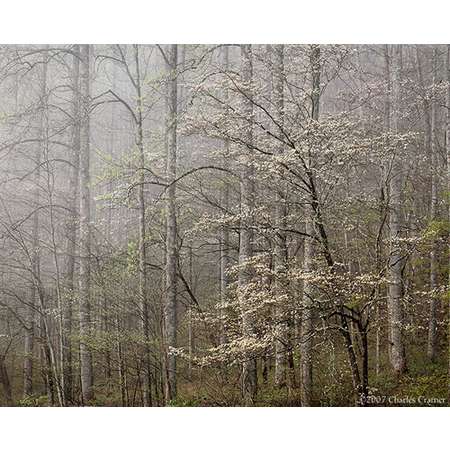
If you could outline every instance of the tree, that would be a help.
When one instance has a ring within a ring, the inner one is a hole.
[[[305,406],[311,406],[312,382],[312,340],[314,297],[314,288],[306,280],[303,285],[303,310],[301,336],[301,370],[302,404]],[[312,192],[311,196],[307,201],[305,208],[305,232],[306,234],[304,246],[304,267],[305,271],[310,272],[314,270],[315,249],[314,237],[315,235],[315,223],[318,219],[316,216],[316,204],[317,200]],[[319,121],[320,95],[320,46],[312,46],[310,59],[311,63],[311,119],[315,121]],[[310,155],[307,161],[307,170],[313,186],[313,175],[314,161]]]
[[[62,345],[61,354],[63,371],[62,372],[62,386],[65,397],[68,402],[72,401],[74,379],[72,357],[72,345],[71,338],[73,318],[73,300],[76,296],[75,281],[75,272],[77,248],[77,232],[79,209],[79,192],[80,138],[80,50],[79,45],[74,45],[73,49],[71,78],[72,84],[71,115],[72,123],[71,127],[70,170],[70,192],[69,203],[70,213],[67,222],[67,235],[65,269],[66,293],[66,297],[63,314],[64,327],[62,331]]]
[[[253,276],[250,262],[253,256],[253,243],[252,220],[254,200],[254,189],[252,179],[252,171],[251,167],[252,161],[251,149],[247,147],[244,151],[244,158],[240,174],[240,193],[241,197],[240,208],[240,229],[239,252],[239,294],[240,300],[243,305],[242,328],[244,337],[252,337],[252,329],[251,316],[245,311],[246,291]],[[241,68],[243,88],[247,93],[243,101],[242,114],[246,122],[244,131],[246,143],[252,143],[253,105],[250,96],[253,74],[252,45],[241,45]],[[249,355],[243,362],[242,371],[242,392],[244,400],[247,405],[253,404],[257,391],[257,375],[256,360]]]
[[[287,210],[286,205],[286,186],[283,183],[278,189],[276,194],[275,219],[275,224],[278,230],[275,238],[274,265],[274,269],[277,275],[275,281],[275,293],[284,304],[288,299],[286,295],[286,287],[281,281],[283,275],[286,271],[287,258],[286,235],[285,231]],[[289,346],[288,342],[289,338],[288,332],[288,313],[286,313],[286,306],[280,305],[277,312],[279,324],[279,336],[276,341],[275,348],[275,384],[280,387],[285,385],[287,380],[287,355]],[[284,100],[284,45],[272,46],[274,68],[273,93],[276,115],[274,119],[275,124],[281,129],[283,128]],[[281,156],[284,150],[281,144],[278,152]],[[283,171],[281,168],[280,179],[284,178]]]
[[[406,362],[403,333],[404,322],[403,303],[403,278],[404,256],[401,251],[402,221],[402,203],[401,199],[402,189],[402,167],[399,149],[392,156],[391,161],[389,183],[390,192],[389,203],[390,254],[389,267],[389,274],[390,278],[389,285],[388,307],[390,326],[390,360],[392,367],[396,374],[401,375],[406,371]],[[391,99],[392,111],[392,129],[395,134],[400,132],[400,112],[401,90],[400,84],[402,49],[402,45],[394,45],[392,57],[392,95]]]
[[[168,185],[167,191],[166,222],[166,284],[165,323],[166,343],[167,347],[166,390],[165,394],[167,404],[177,396],[177,376],[176,357],[173,352],[177,345],[177,234],[176,211],[176,184],[175,184],[177,164],[177,114],[178,92],[177,77],[178,45],[171,45],[167,59],[168,79],[168,106],[167,129],[167,157],[166,178]]]
[[[79,251],[80,265],[79,279],[80,341],[80,363],[82,398],[86,406],[94,399],[93,382],[93,367],[92,354],[89,341],[92,333],[92,327],[90,309],[91,268],[90,260],[91,256],[91,224],[90,161],[90,67],[90,57],[91,49],[89,45],[82,45],[80,55],[81,63],[80,80],[81,84],[80,93],[81,98],[80,139],[80,192]]]
[[[438,287],[438,243],[436,239],[433,239],[432,246],[430,253],[430,287],[431,293],[428,334],[427,355],[431,360],[435,360],[437,351],[437,310],[438,300],[436,294],[436,290]],[[437,109],[436,100],[433,98],[431,102],[431,150],[431,192],[430,219],[433,224],[438,219],[438,175],[437,134],[436,130],[437,114]],[[437,80],[437,49],[435,48],[433,52],[433,88]]]
[[[151,378],[150,355],[149,345],[150,335],[149,322],[147,277],[146,254],[146,216],[145,193],[145,161],[143,135],[143,111],[140,67],[139,48],[137,44],[133,45],[136,75],[133,83],[136,88],[136,125],[137,129],[136,136],[136,144],[139,154],[139,178],[138,182],[139,222],[139,294],[141,298],[142,310],[142,328],[144,341],[143,376],[143,388],[144,406],[151,406]]]

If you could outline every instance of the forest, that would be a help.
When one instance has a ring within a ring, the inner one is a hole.
[[[450,45],[198,44],[123,44],[23,45],[0,45],[0,406],[117,406],[121,407],[192,406],[448,406],[450,401],[450,237]]]

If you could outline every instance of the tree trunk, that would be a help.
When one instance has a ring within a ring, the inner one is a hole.
[[[436,291],[438,284],[438,244],[437,240],[434,236],[432,239],[432,247],[430,253],[430,302],[429,321],[427,351],[427,355],[430,360],[434,361],[437,355],[437,317],[438,299]],[[436,128],[437,114],[437,109],[436,100],[434,97],[431,102],[431,193],[430,216],[431,225],[438,219],[438,194],[437,190],[438,176],[438,162]],[[437,49],[435,48],[433,52],[433,86],[435,86],[437,79]]]
[[[64,329],[62,355],[63,364],[62,381],[62,386],[67,403],[72,401],[73,381],[73,375],[71,341],[70,336],[72,332],[72,305],[75,294],[75,261],[77,250],[76,242],[77,238],[79,187],[79,167],[80,145],[80,98],[79,75],[80,57],[79,45],[74,45],[73,50],[74,53],[72,65],[72,121],[70,159],[71,164],[70,173],[70,182],[69,205],[70,211],[67,223],[66,266],[65,270],[66,284],[66,291],[65,302],[63,310],[64,318]]]
[[[23,367],[24,381],[24,387],[23,396],[29,396],[33,394],[33,351],[34,347],[35,317],[34,310],[36,294],[34,286],[34,282],[32,282],[30,286],[30,303],[26,315],[26,325],[24,345],[24,363]]]
[[[92,355],[89,342],[92,332],[92,327],[90,315],[90,263],[91,241],[90,222],[91,218],[90,169],[90,121],[89,117],[90,111],[90,45],[81,45],[81,99],[82,103],[81,116],[80,149],[80,214],[79,235],[80,257],[79,290],[80,330],[80,363],[82,398],[84,405],[88,405],[94,397],[93,388],[93,368]]]
[[[64,339],[64,318],[62,298],[61,275],[60,262],[58,256],[58,252],[55,221],[54,198],[54,178],[52,175],[52,169],[49,162],[50,160],[48,140],[49,126],[48,120],[47,91],[47,82],[48,46],[46,46],[42,73],[41,88],[43,116],[42,127],[43,155],[44,162],[43,165],[46,169],[46,186],[49,206],[50,244],[54,267],[55,279],[56,284],[54,293],[51,297],[56,298],[57,314],[56,320],[57,324],[56,328],[59,347],[59,359],[57,356],[57,350],[54,349],[54,344],[51,339],[50,329],[52,322],[52,317],[46,317],[47,342],[50,367],[49,376],[53,377],[53,382],[58,398],[59,406],[65,406],[66,404],[63,386],[64,384],[63,378],[65,361],[63,357]],[[42,314],[46,315],[46,311],[42,308]]]
[[[242,328],[244,337],[251,337],[253,332],[252,328],[251,317],[246,310],[246,296],[245,291],[248,284],[252,281],[253,273],[249,263],[253,255],[253,233],[251,228],[253,220],[252,221],[254,199],[253,184],[251,179],[252,171],[250,166],[252,161],[251,149],[246,148],[245,160],[242,165],[240,177],[241,209],[240,242],[239,240],[239,271],[238,278],[240,302],[243,306],[242,321]],[[243,361],[242,372],[242,394],[246,405],[252,405],[254,401],[257,391],[257,377],[256,362],[255,358],[250,355]],[[241,45],[242,76],[245,91],[251,89],[253,73],[252,53],[252,49],[251,45]],[[253,138],[253,132],[252,128],[254,111],[250,92],[248,92],[248,98],[243,99],[243,116],[248,122],[245,132],[245,143],[246,141],[250,146]]]
[[[354,392],[360,395],[361,393],[361,385],[362,387],[360,372],[356,355],[354,343],[352,339],[352,334],[346,317],[342,305],[339,309],[339,313],[341,325],[341,334],[343,335],[347,352],[349,363],[351,369]],[[356,404],[359,404],[360,398],[356,398]]]
[[[121,339],[121,320],[119,314],[116,314],[115,319],[115,339],[116,355],[118,367],[118,374],[121,397],[121,407],[128,407],[128,395],[126,381],[126,377],[123,357],[123,353]]]
[[[166,299],[164,312],[165,316],[165,333],[167,350],[166,385],[165,390],[166,404],[174,399],[177,393],[176,357],[171,350],[177,347],[177,281],[176,277],[177,259],[177,244],[176,205],[176,189],[175,185],[177,160],[177,88],[177,61],[178,49],[177,44],[172,44],[168,57],[168,69],[169,73],[168,96],[167,151],[166,181],[170,184],[167,190],[166,233]]]
[[[375,253],[376,251],[376,270],[378,274],[382,272],[384,264],[385,242],[385,231],[388,211],[387,198],[387,178],[386,161],[382,159],[380,170],[380,184],[378,205],[379,215],[379,226],[377,235]],[[379,376],[381,367],[381,352],[382,348],[381,341],[382,334],[381,319],[382,306],[381,305],[381,299],[385,296],[384,288],[378,285],[376,289],[375,322],[375,372],[377,377]],[[384,80],[386,83],[386,94],[384,97],[384,106],[383,117],[385,130],[390,130],[390,92],[391,88],[390,71],[389,46],[384,44],[383,48],[384,66]]]
[[[301,392],[302,406],[311,406],[312,376],[312,342],[313,320],[313,305],[314,289],[310,282],[305,281],[303,287],[302,317],[300,338],[301,368]],[[312,237],[305,237],[304,248],[304,270],[307,272],[314,270],[314,254],[315,256],[314,242]],[[311,207],[305,208],[306,220],[305,233],[312,236],[314,235],[314,229],[311,217],[313,213]]]
[[[24,380],[24,390],[23,394],[25,397],[33,394],[33,352],[34,348],[35,324],[36,286],[35,280],[33,279],[30,285],[30,293],[29,306],[26,313],[26,325],[24,345],[24,364],[23,368]],[[39,222],[39,211],[35,211],[33,218],[33,224],[32,237],[33,241],[32,248],[32,259],[31,264],[33,273],[38,275],[39,269],[39,250],[38,246]],[[38,184],[36,184],[35,191],[35,201],[39,202]],[[36,178],[38,175],[39,169],[37,169],[35,173]]]
[[[226,341],[225,316],[223,309],[227,298],[228,280],[228,270],[230,266],[230,234],[228,225],[222,224],[220,232],[220,286],[221,320],[220,343],[225,345]],[[226,214],[229,209],[229,186],[227,180],[223,184],[221,191],[221,205]],[[229,48],[227,45],[223,50],[223,70],[228,72],[229,64]],[[224,147],[224,152],[225,150],[223,165],[225,168],[228,163],[230,144],[229,140],[225,138]],[[227,88],[225,91],[225,102],[228,103],[229,97]]]
[[[0,383],[3,387],[3,391],[6,402],[6,406],[13,406],[12,390],[11,387],[9,376],[7,371],[3,355],[0,355]]]
[[[188,379],[192,381],[192,360],[195,348],[195,339],[193,321],[193,311],[192,306],[193,305],[189,304],[188,309]],[[188,254],[189,276],[189,282],[190,288],[195,296],[194,278],[193,271],[193,255],[192,246],[189,246]]]
[[[275,239],[274,260],[275,280],[274,287],[276,298],[284,303],[278,305],[275,311],[277,327],[277,334],[275,346],[275,386],[282,387],[286,385],[287,377],[287,356],[289,345],[288,319],[289,309],[286,284],[284,277],[286,276],[287,262],[286,232],[282,230],[286,229],[286,187],[283,181],[284,177],[284,171],[280,169],[279,177],[280,183],[276,193],[275,220],[276,232]],[[274,74],[273,79],[273,87],[274,121],[277,123],[275,132],[278,136],[283,128],[284,110],[284,45],[272,46],[271,52],[273,56],[272,62]],[[284,151],[281,143],[277,150],[277,154],[281,155]]]
[[[311,406],[312,380],[312,342],[313,320],[313,307],[314,289],[310,282],[305,281],[303,288],[303,313],[302,318],[300,343],[301,359],[301,394],[303,406]],[[315,228],[314,223],[316,219],[313,204],[316,200],[312,192],[309,201],[305,208],[306,223],[304,232],[308,235],[305,239],[304,248],[304,271],[309,272],[314,270],[315,248],[314,242]],[[320,47],[316,45],[311,48],[311,55],[310,59],[312,80],[311,101],[312,99],[311,116],[312,120],[319,121],[320,93]],[[308,159],[308,170],[310,171],[314,164],[311,157]]]
[[[136,143],[139,157],[138,182],[139,225],[139,294],[141,302],[142,326],[143,339],[144,339],[142,368],[143,386],[143,406],[151,406],[151,377],[150,354],[150,330],[149,325],[147,273],[146,258],[146,216],[145,193],[145,160],[143,134],[142,98],[140,72],[139,49],[137,44],[133,45],[135,62],[136,78],[135,82],[137,99],[136,110]]]
[[[403,257],[399,240],[402,234],[402,204],[401,200],[402,182],[402,170],[401,159],[398,154],[394,154],[391,163],[391,173],[389,182],[390,192],[389,204],[390,210],[389,224],[390,228],[389,288],[388,303],[390,334],[390,362],[395,373],[401,376],[406,370],[406,361],[403,336],[404,315],[403,296]],[[400,73],[402,49],[401,45],[394,45],[392,61],[392,128],[394,133],[398,133],[400,129],[399,123],[400,93]]]
[[[39,239],[40,217],[39,209],[40,205],[41,160],[46,148],[46,132],[45,128],[46,114],[47,76],[47,53],[44,51],[44,63],[43,61],[40,77],[40,87],[38,136],[39,142],[36,148],[35,156],[34,187],[34,206],[35,210],[33,215],[32,236],[31,269],[34,279],[30,288],[30,305],[28,310],[26,319],[27,327],[25,335],[24,364],[24,396],[33,395],[33,357],[35,322],[35,307],[38,290],[36,286],[37,281],[40,277],[40,252]]]

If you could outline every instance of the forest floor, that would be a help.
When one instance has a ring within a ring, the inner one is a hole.
[[[374,368],[370,366],[368,406],[417,406],[421,407],[432,406],[448,406],[447,396],[448,382],[448,366],[447,353],[443,348],[436,362],[430,362],[423,351],[423,345],[418,344],[408,349],[408,372],[400,378],[395,377],[389,370],[387,360],[382,360],[380,374],[376,376]],[[185,375],[186,371],[180,363],[178,398],[169,406],[192,407],[219,407],[242,406],[242,400],[240,396],[239,371],[235,368],[224,371],[208,369],[194,371],[190,381]],[[334,362],[334,376],[324,375],[325,359],[316,361],[320,366],[316,367],[313,397],[313,406],[336,407],[356,406],[356,399],[344,355],[340,354]],[[292,389],[274,387],[271,373],[265,383],[260,372],[258,393],[253,406],[262,407],[292,407],[301,406],[300,390],[297,381]],[[115,385],[96,384],[96,398],[92,406],[121,406],[120,393]],[[49,406],[47,395],[37,395],[14,403],[18,406]],[[13,377],[13,398],[20,398],[21,376]],[[140,406],[139,390],[134,387],[129,392],[130,404]],[[0,407],[3,403],[2,393],[0,391]],[[19,367],[15,374],[20,375]]]
[[[368,406],[416,406],[420,407],[435,406],[448,406],[448,366],[447,353],[443,350],[436,362],[431,362],[423,353],[423,345],[410,349],[408,371],[400,379],[387,369],[388,363],[384,361],[383,368],[377,377],[373,368],[370,373]],[[181,383],[179,398],[172,406],[241,406],[241,400],[238,395],[239,389],[238,376],[235,372],[221,378],[212,379],[207,375],[192,382]],[[355,406],[356,398],[347,372],[347,376],[336,379],[334,384],[331,380],[322,379],[318,374],[315,388],[313,406],[335,406],[340,407]],[[254,406],[267,407],[290,407],[301,406],[300,390],[298,386],[290,390],[274,388],[269,377],[268,383],[260,382],[259,391]]]

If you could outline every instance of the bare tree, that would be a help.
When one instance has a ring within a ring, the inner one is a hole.
[[[72,122],[71,131],[70,154],[70,171],[69,216],[67,220],[67,234],[65,272],[66,284],[66,296],[63,314],[64,319],[63,342],[63,347],[61,353],[63,363],[62,382],[65,397],[68,402],[72,401],[74,376],[73,371],[71,337],[72,330],[73,300],[76,294],[75,287],[75,267],[77,251],[77,227],[78,223],[79,199],[80,129],[80,50],[79,45],[74,45],[73,49],[72,64],[72,72],[71,76],[72,86],[71,117]]]

